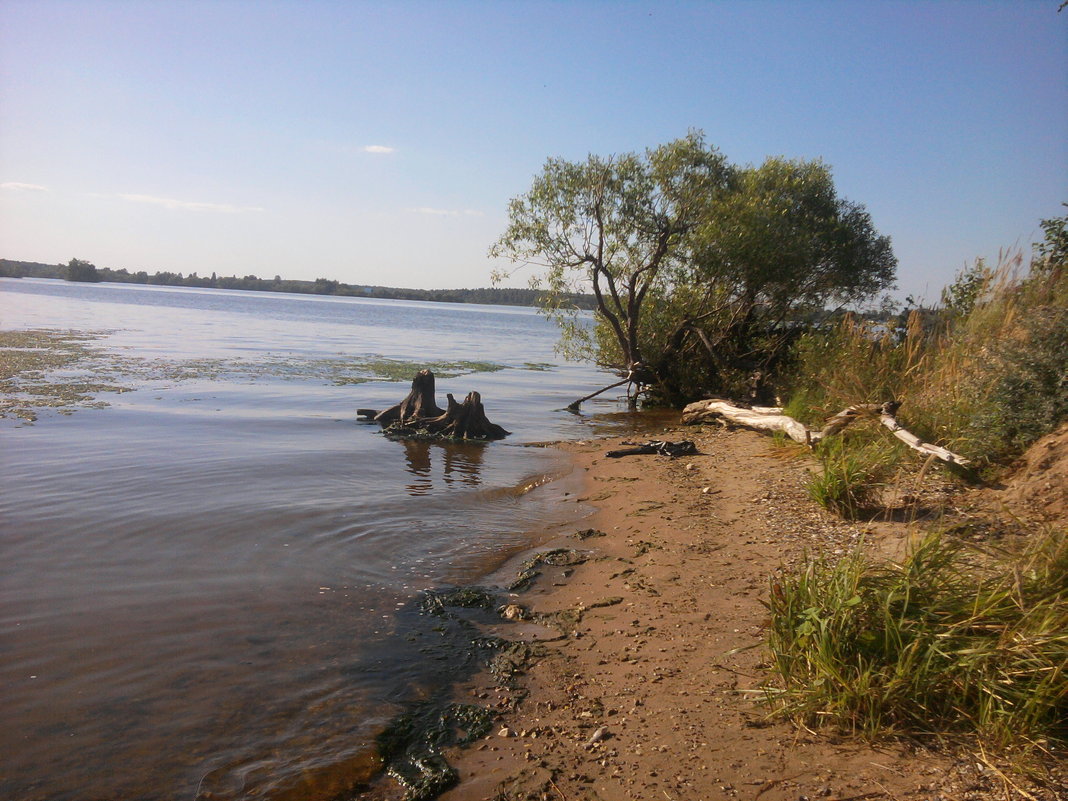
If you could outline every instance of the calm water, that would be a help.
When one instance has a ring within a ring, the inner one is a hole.
[[[556,330],[529,309],[0,279],[0,327],[107,331],[99,343],[110,356],[143,365],[125,380],[136,391],[100,396],[112,405],[68,415],[44,412],[33,426],[0,420],[0,676],[4,723],[0,730],[0,799],[193,799],[199,791],[217,798],[314,796],[295,789],[310,776],[363,771],[373,735],[405,702],[435,692],[441,665],[428,665],[415,630],[414,599],[420,589],[476,581],[555,524],[573,521],[587,512],[565,496],[575,485],[558,453],[523,444],[589,434],[607,419],[557,411],[575,398],[607,382],[592,368],[562,364],[552,352]],[[438,396],[481,391],[490,419],[515,433],[502,443],[464,446],[397,443],[354,419],[356,407],[384,408],[406,395],[407,383],[334,384],[331,369],[372,356],[417,361],[478,360],[508,367],[438,381]],[[583,410],[612,413],[618,404],[610,397]],[[193,369],[209,359],[215,370]]]

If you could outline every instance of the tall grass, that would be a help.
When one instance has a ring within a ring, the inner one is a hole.
[[[807,334],[798,341],[796,376],[786,410],[811,425],[854,403],[902,400],[900,416],[905,425],[923,438],[944,445],[982,466],[1006,463],[1068,416],[1068,269],[1041,261],[1024,268],[1022,253],[1004,254],[992,269],[979,261],[942,294],[946,305],[935,309],[913,309],[905,319],[876,324],[849,315],[833,330]]]
[[[840,561],[815,560],[797,574],[773,581],[768,605],[772,618],[769,641],[778,681],[767,693],[782,713],[809,724],[832,723],[863,734],[890,732],[971,732],[995,746],[1039,745],[1068,738],[1068,535],[1063,531],[1044,534],[1022,556],[980,555],[948,537],[932,534],[919,541],[901,563],[874,564],[860,548]]]

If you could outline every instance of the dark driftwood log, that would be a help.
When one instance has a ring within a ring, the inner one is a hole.
[[[385,428],[387,433],[398,437],[468,439],[500,439],[511,433],[487,419],[479,392],[470,392],[462,403],[456,402],[452,394],[447,394],[448,408],[444,410],[438,407],[434,399],[434,374],[429,370],[422,370],[417,374],[407,397],[400,403],[376,414],[368,414],[369,410],[357,410],[362,417],[371,417]]]
[[[425,369],[418,372],[413,380],[411,390],[404,400],[374,416],[374,420],[385,426],[395,423],[410,425],[427,418],[436,418],[446,412],[438,407],[434,398],[435,392],[435,379],[432,371]]]

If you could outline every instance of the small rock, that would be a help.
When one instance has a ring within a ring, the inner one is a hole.
[[[525,608],[518,604],[508,604],[501,607],[498,611],[503,619],[512,621],[517,620],[525,620],[530,616]]]
[[[507,727],[502,727],[498,733],[498,736],[506,738],[512,736],[511,730]]]
[[[608,734],[608,730],[606,726],[601,726],[593,733],[585,745],[588,748],[604,740]]]

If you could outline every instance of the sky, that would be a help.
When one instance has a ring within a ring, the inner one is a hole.
[[[655,2],[530,0],[399,2],[304,0],[0,0],[0,258],[57,263],[80,257],[105,268],[287,278],[418,288],[486,287],[497,264],[486,251],[506,227],[508,200],[526,191],[546,160],[642,151],[699,129],[734,165],[759,164],[768,156],[822,160],[832,169],[839,195],[866,206],[879,233],[890,235],[899,263],[897,296],[933,300],[962,267],[1041,239],[1040,220],[1063,215],[1068,197],[1068,8],[1058,14],[1059,0],[937,2],[916,0]],[[520,271],[508,283],[523,286],[530,275]]]

